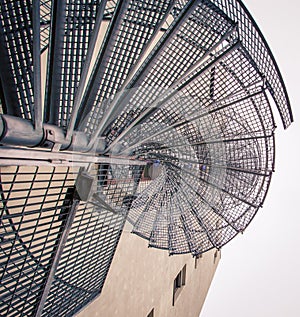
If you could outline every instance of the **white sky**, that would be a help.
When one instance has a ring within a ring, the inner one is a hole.
[[[276,168],[264,206],[258,213],[243,235],[237,237],[222,249],[222,257],[200,317],[300,317],[300,196],[299,186],[300,178],[300,128],[298,119],[300,115],[300,3],[296,0],[279,1],[275,0],[243,0],[247,7],[260,27],[270,46],[280,68],[288,90],[292,106],[295,121],[289,129],[284,131],[280,122],[277,119],[276,148]]]

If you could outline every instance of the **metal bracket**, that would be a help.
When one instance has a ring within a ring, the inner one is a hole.
[[[94,176],[91,175],[85,171],[81,171],[78,175],[75,185],[76,186],[76,190],[79,196],[82,201],[89,201],[91,197],[95,191],[96,180]]]

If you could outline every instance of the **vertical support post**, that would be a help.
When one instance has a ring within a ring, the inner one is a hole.
[[[66,222],[60,237],[60,241],[59,242],[52,261],[51,268],[47,277],[37,308],[36,307],[35,317],[38,317],[42,315],[42,312],[54,278],[56,270],[59,264],[60,259],[62,255],[72,224],[80,201],[76,198],[73,198],[72,205],[70,206],[70,210],[67,216]]]
[[[66,10],[66,0],[52,0],[51,26],[51,30],[49,47],[48,58],[47,73],[46,92],[46,96],[44,108],[44,119],[47,123],[51,124],[58,125],[58,117],[60,101],[60,95],[59,95],[61,79],[61,75],[59,71],[61,68],[61,59],[63,55],[63,46],[64,30]]]
[[[41,80],[41,63],[40,40],[40,0],[35,0],[32,5],[32,9],[33,31],[33,64],[34,72],[33,76],[34,102],[34,122],[35,130],[42,131],[42,120],[43,122],[42,113]]]

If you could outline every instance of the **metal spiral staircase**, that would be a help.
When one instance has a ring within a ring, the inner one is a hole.
[[[292,114],[285,86],[274,58],[261,32],[242,2],[238,0],[125,0],[121,1],[83,0],[0,0],[0,7],[0,191],[1,195],[0,258],[0,316],[72,316],[100,294],[126,220],[132,224],[134,233],[149,240],[149,246],[165,249],[171,254],[191,253],[197,255],[213,248],[219,249],[247,227],[265,200],[274,168],[274,135],[275,127],[270,100],[278,110],[285,129],[293,122]]]

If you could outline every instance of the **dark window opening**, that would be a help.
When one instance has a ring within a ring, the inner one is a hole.
[[[198,254],[200,255],[196,255],[195,258],[195,265],[194,267],[196,270],[199,264],[200,258],[202,258],[202,254]]]
[[[186,265],[184,265],[183,269],[179,272],[174,280],[173,291],[173,301],[172,305],[174,306],[175,302],[179,295],[182,289],[186,282]]]

